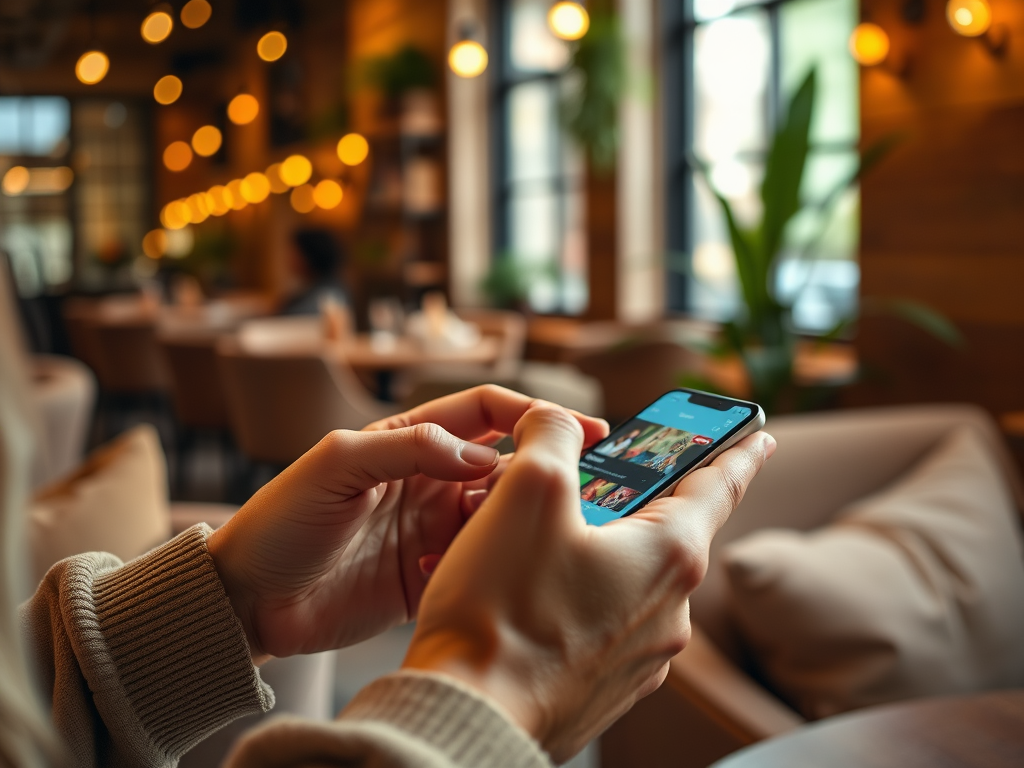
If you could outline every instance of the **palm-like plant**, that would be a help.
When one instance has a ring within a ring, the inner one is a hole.
[[[791,100],[787,114],[778,127],[766,157],[764,177],[760,189],[762,219],[751,226],[740,224],[727,198],[712,189],[726,219],[743,305],[739,317],[724,324],[721,342],[714,352],[739,355],[748,374],[752,398],[770,412],[795,405],[794,365],[797,336],[791,320],[792,308],[798,296],[783,300],[773,290],[774,277],[786,243],[787,227],[796,215],[809,206],[817,210],[818,231],[798,249],[796,257],[805,261],[815,258],[832,213],[843,192],[891,149],[897,139],[891,136],[865,152],[854,171],[821,200],[810,204],[801,200],[800,189],[810,148],[810,129],[814,109],[817,77],[815,68],[810,70]],[[862,302],[862,310],[889,311],[952,344],[960,343],[959,331],[945,318],[919,303],[902,300]],[[828,336],[837,337],[853,320],[846,318]],[[706,170],[702,162],[694,161],[700,170]]]

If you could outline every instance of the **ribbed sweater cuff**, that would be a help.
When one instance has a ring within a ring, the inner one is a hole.
[[[139,727],[152,748],[173,761],[219,728],[244,715],[269,710],[273,705],[273,692],[261,682],[257,668],[253,666],[244,633],[227,596],[205,544],[212,529],[200,523],[159,548],[123,566],[96,576],[92,583],[91,596],[97,631],[116,681],[122,689],[116,699],[127,700],[131,713],[121,712],[122,725]]]
[[[428,743],[458,766],[490,766],[506,768],[549,768],[552,764],[536,742],[524,731],[508,719],[491,701],[447,676],[422,672],[402,671],[379,679],[362,689],[341,714],[342,721],[371,721],[397,728],[405,735]]]

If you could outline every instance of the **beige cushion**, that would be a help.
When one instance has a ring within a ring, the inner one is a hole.
[[[833,525],[809,533],[787,530],[765,530],[732,543],[722,551],[730,590],[730,608],[767,681],[807,717],[818,718],[859,707],[906,698],[1024,685],[1024,563],[1015,507],[994,455],[973,427],[955,429],[907,475],[886,490],[848,506]]]
[[[29,528],[35,577],[40,580],[52,564],[69,556],[91,551],[109,552],[127,561],[168,539],[171,531],[165,462],[156,431],[150,425],[140,425],[93,452],[77,471],[65,479],[41,491],[32,504]]]

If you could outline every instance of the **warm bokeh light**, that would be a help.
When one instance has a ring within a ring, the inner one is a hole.
[[[208,157],[213,155],[220,149],[222,142],[222,135],[220,130],[214,126],[210,125],[205,125],[198,129],[194,134],[192,138],[192,147],[197,154],[204,157]]]
[[[290,187],[281,177],[280,172],[282,163],[274,163],[267,168],[265,174],[269,182],[271,191],[276,194],[280,194],[288,191]]]
[[[75,70],[77,78],[83,83],[89,85],[98,83],[104,79],[109,69],[109,59],[102,51],[93,50],[85,53],[78,59]]]
[[[848,42],[848,46],[851,54],[858,63],[865,66],[874,66],[885,60],[888,54],[890,46],[889,38],[884,29],[874,23],[861,23],[852,32]]]
[[[149,14],[143,22],[141,28],[141,33],[144,40],[149,43],[154,44],[160,43],[170,35],[173,28],[173,20],[169,13],[165,11],[156,11]]]
[[[964,36],[975,37],[984,34],[989,28],[991,24],[991,9],[987,0],[949,0],[946,8],[947,18],[954,31]]]
[[[229,104],[227,110],[229,119],[236,125],[243,125],[252,122],[257,116],[259,112],[259,104],[256,98],[250,94],[244,93],[235,96]]]
[[[349,133],[340,140],[337,146],[337,154],[342,163],[350,166],[354,166],[358,165],[364,161],[368,155],[369,151],[369,145],[367,139],[358,133]]]
[[[166,168],[171,171],[178,172],[183,170],[188,167],[193,158],[192,148],[185,141],[175,141],[166,147],[163,154],[163,161]]]
[[[212,12],[212,8],[210,4],[207,0],[189,0],[181,10],[180,17],[182,24],[188,28],[195,29],[204,25],[210,19]]]
[[[168,105],[174,102],[181,96],[183,88],[182,81],[177,77],[173,75],[167,75],[159,79],[154,87],[153,95],[156,101],[163,105]]]
[[[263,173],[254,172],[247,175],[242,181],[240,185],[240,191],[244,199],[248,202],[254,204],[262,202],[269,196],[271,189],[270,182]]]
[[[160,220],[164,228],[172,230],[180,229],[190,223],[191,214],[187,205],[182,200],[176,200],[165,205],[160,214]]]
[[[221,216],[227,213],[232,207],[232,194],[225,186],[219,185],[215,185],[207,191],[209,211],[215,216]]]
[[[228,183],[227,189],[231,197],[230,204],[232,209],[237,211],[243,209],[248,206],[248,202],[243,196],[241,187],[242,183],[242,179],[235,179]]]
[[[484,47],[475,41],[465,40],[454,44],[449,53],[449,64],[453,72],[460,77],[471,78],[478,76],[486,69],[488,62],[488,55]]]
[[[276,31],[271,31],[259,39],[257,46],[257,52],[260,58],[269,62],[275,61],[282,57],[287,49],[287,39],[283,33]]]
[[[190,215],[190,223],[200,223],[206,220],[211,213],[204,195],[198,193],[189,196],[185,202],[189,209]]]
[[[154,229],[147,233],[142,240],[142,249],[144,254],[151,259],[158,260],[164,255],[167,245],[167,232],[163,229]]]
[[[324,179],[319,182],[313,189],[313,198],[316,205],[323,209],[332,209],[338,206],[343,198],[343,190],[340,184],[334,180]]]
[[[315,193],[314,187],[309,184],[303,184],[293,189],[290,196],[290,202],[294,210],[303,214],[308,213],[316,208]]]
[[[2,182],[2,188],[4,193],[10,196],[14,196],[22,194],[28,187],[30,176],[28,169],[23,166],[12,166],[4,175]]]
[[[589,15],[583,6],[577,2],[562,1],[552,6],[547,17],[549,27],[553,34],[562,39],[572,41],[580,39],[587,33],[590,23]]]
[[[66,166],[58,167],[36,167],[28,170],[28,185],[25,191],[29,194],[43,195],[60,193],[66,191],[71,185],[74,179],[74,174],[71,168]]]
[[[291,187],[297,187],[307,182],[310,178],[312,174],[312,166],[310,161],[305,157],[301,155],[291,155],[282,163],[279,172],[282,180]]]

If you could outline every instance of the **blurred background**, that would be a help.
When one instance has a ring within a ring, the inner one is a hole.
[[[224,520],[260,486],[333,428],[353,428],[434,397],[490,381],[618,422],[676,385],[694,386],[761,402],[772,420],[832,418],[870,408],[951,402],[973,405],[1014,474],[1024,457],[1024,261],[1024,5],[1016,0],[314,0],[0,0],[0,298],[23,343],[41,434],[35,481],[43,500],[95,448],[137,438],[152,451],[161,512],[176,522]],[[403,630],[308,675],[324,684],[325,711],[344,702],[365,680],[398,664],[408,633]],[[628,733],[604,751],[608,766],[635,747]],[[728,741],[710,746],[705,762],[730,750]],[[579,765],[601,764],[596,744]]]

